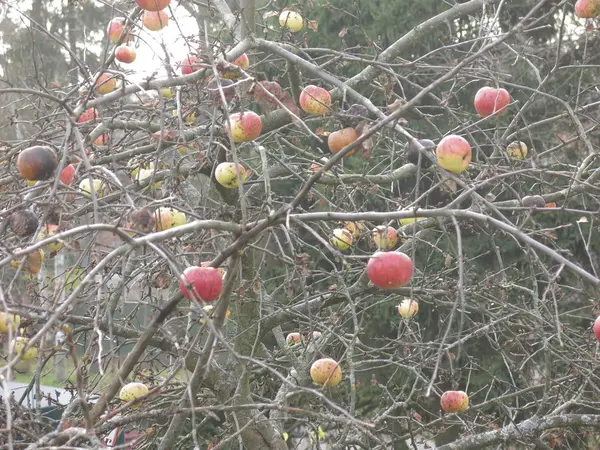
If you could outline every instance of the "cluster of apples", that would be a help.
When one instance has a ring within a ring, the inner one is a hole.
[[[115,51],[115,59],[124,64],[132,64],[136,59],[137,55],[135,49],[126,44],[133,38],[127,29],[127,20],[123,17],[115,17],[109,23],[107,33],[110,41],[114,43],[123,43]],[[142,15],[142,25],[147,29],[151,31],[159,31],[168,25],[168,17],[167,13],[163,11],[169,4],[171,0],[136,0],[137,3],[144,11]]]
[[[298,332],[290,332],[286,337],[286,344],[289,346],[293,346],[297,344],[300,344],[303,340],[303,336]],[[321,338],[322,334],[321,332],[317,331],[313,331],[312,334],[312,340],[315,341]]]

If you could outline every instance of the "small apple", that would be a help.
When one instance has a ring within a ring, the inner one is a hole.
[[[26,261],[22,269],[32,275],[37,275],[40,271],[45,255],[42,249],[38,249],[26,255]],[[21,262],[20,258],[19,260],[13,259],[11,262],[11,266],[18,270]]]
[[[471,162],[472,152],[470,144],[462,137],[455,135],[450,135],[443,138],[437,146],[436,151],[437,161],[440,167],[452,173],[459,174],[466,170],[470,163]]]
[[[8,334],[10,329],[13,333],[17,331],[19,327],[21,322],[21,318],[19,315],[2,312],[0,312],[0,334]]]
[[[143,397],[147,395],[149,391],[148,387],[145,384],[137,382],[129,383],[122,387],[119,393],[119,399],[124,402],[129,402]],[[134,408],[138,408],[141,404],[141,401],[135,402],[130,405]]]
[[[294,11],[288,10],[283,10],[279,16],[279,20],[280,26],[287,28],[293,32],[297,32],[303,30],[304,22],[302,16],[298,13]]]
[[[419,307],[418,303],[414,300],[408,299],[404,299],[401,304],[397,306],[397,310],[401,317],[406,318],[412,318],[418,313]]]
[[[59,232],[58,226],[54,224],[46,224],[42,229],[38,235],[38,241],[40,241],[56,234]],[[57,252],[64,247],[64,243],[57,240],[46,245],[46,249],[52,252]]]
[[[375,286],[382,289],[402,287],[408,284],[412,277],[414,268],[413,262],[406,254],[399,252],[376,252],[369,260],[367,266],[367,273],[370,280]]]
[[[160,88],[159,93],[162,97],[168,100],[172,99],[174,96],[173,92],[171,88]]]
[[[93,145],[98,146],[106,146],[110,140],[110,137],[108,133],[103,133],[97,137],[92,143]]]
[[[329,93],[326,89],[313,85],[307,85],[302,91],[299,98],[299,102],[302,109],[308,114],[321,115],[327,114],[331,105],[331,97]]]
[[[418,165],[420,151],[417,147],[416,142],[418,142],[421,146],[425,148],[425,153],[431,152],[435,147],[435,143],[428,139],[420,139],[415,141],[411,140],[405,145],[404,150],[404,154],[408,161],[413,164]],[[421,155],[421,168],[429,168],[432,164],[431,160],[424,155]]]
[[[338,385],[342,378],[342,373],[341,369],[336,361],[330,358],[322,358],[313,363],[310,369],[310,374],[313,381],[316,384],[328,387],[334,387]]]
[[[179,63],[179,67],[182,75],[187,75],[207,67],[209,67],[204,64],[199,62],[198,58],[193,55],[188,55],[183,61]]]
[[[56,153],[49,146],[35,146],[24,149],[17,158],[17,168],[22,176],[27,180],[34,181],[48,180],[55,174],[58,164]]]
[[[593,326],[593,331],[595,336],[598,341],[600,341],[600,316],[596,318],[596,319]],[[1,327],[1,323],[0,325]]]
[[[31,211],[26,209],[21,210],[17,210],[10,215],[8,219],[8,224],[15,235],[22,237],[26,237],[35,233],[39,225],[38,216]]]
[[[236,60],[233,61],[233,64],[245,70],[249,68],[249,59],[247,54],[243,52],[243,54],[239,56]]]
[[[108,73],[102,73],[98,78],[95,84],[94,88],[97,93],[102,94],[107,94],[114,91],[117,85],[117,81],[115,77]]]
[[[102,180],[98,179],[93,179],[90,186],[90,180],[86,177],[79,183],[79,188],[84,196],[88,198],[92,198],[91,192],[94,191],[96,198],[100,198],[105,194],[106,188],[106,184]]]
[[[359,135],[357,131],[353,128],[344,128],[344,129],[336,131],[330,134],[327,141],[329,149],[333,154],[335,154],[358,139]],[[352,150],[345,154],[345,158],[351,156],[358,151],[360,146],[356,145]]]
[[[262,121],[259,115],[251,111],[246,111],[241,113],[237,113],[229,115],[229,119],[228,128],[235,143],[251,141],[259,137],[262,130]]]
[[[463,391],[445,391],[441,397],[440,403],[442,410],[448,413],[464,412],[468,409],[469,403],[469,398],[467,394]]]
[[[587,19],[598,17],[600,14],[600,1],[596,0],[577,0],[575,7],[575,13],[578,18],[582,18]]]
[[[118,61],[126,64],[130,64],[135,61],[137,55],[135,50],[133,48],[123,45],[116,49],[115,53],[115,57]]]
[[[147,11],[159,11],[165,9],[169,4],[171,0],[135,0],[139,7]]]
[[[136,181],[143,184],[146,180],[150,181],[152,177],[155,176],[155,171],[152,167],[152,169],[140,169],[137,175],[136,176],[134,181]],[[159,188],[163,183],[162,179],[159,181],[155,182],[153,186],[152,185],[152,189]]]
[[[136,157],[130,159],[127,163],[127,169],[130,173],[133,180],[135,180],[139,173],[141,169],[149,169],[154,170],[155,166],[154,162],[149,160]]]
[[[22,350],[26,347],[30,339],[20,336],[12,340],[10,344],[11,351],[16,355],[20,354]],[[37,347],[30,347],[23,355],[21,359],[25,361],[35,359],[38,355],[38,351]]]
[[[279,104],[276,99],[282,101],[284,92],[281,87],[280,84],[274,81],[263,80],[258,82],[253,88],[252,93],[254,97],[254,101],[263,109],[272,110],[279,108]]]
[[[342,224],[344,228],[345,228],[352,233],[354,239],[356,239],[360,238],[362,234],[366,231],[366,226],[361,222],[353,222],[349,221]]]
[[[162,231],[167,230],[185,224],[187,220],[185,213],[172,208],[166,207],[161,207],[155,210],[156,226],[156,231]]]
[[[210,305],[206,305],[202,308],[206,314],[211,319],[215,318],[214,317],[215,308],[214,306],[209,304]],[[227,323],[227,321],[231,314],[231,311],[228,309],[226,312],[225,319],[223,323],[223,324]],[[206,321],[204,317],[201,317],[199,321],[203,325]]]
[[[249,67],[249,59],[246,53],[244,53],[236,59],[232,64],[241,68],[242,69],[247,70]],[[242,74],[237,70],[232,70],[224,69],[221,75],[223,79],[236,80],[240,79]]]
[[[217,299],[221,293],[223,282],[221,275],[216,268],[206,267],[190,266],[184,270],[179,283],[180,290],[186,299],[198,302],[200,301],[211,302]]]
[[[330,242],[332,246],[338,249],[343,251],[348,249],[352,245],[353,241],[353,237],[351,232],[344,228],[335,228],[330,238]]]
[[[322,337],[322,333],[319,331],[313,331],[312,334],[312,340],[315,341],[321,338]]]
[[[82,123],[95,120],[99,117],[98,111],[94,108],[89,108],[81,114],[77,120],[77,123]]]
[[[505,114],[508,110],[508,106],[510,102],[510,94],[503,88],[498,89],[490,87],[482,87],[476,94],[474,101],[474,106],[478,115],[483,118],[488,117],[493,115],[498,116]]]
[[[131,37],[125,30],[126,19],[122,17],[114,17],[109,23],[107,30],[108,37],[111,42],[118,42],[123,36],[122,42],[127,42]]]
[[[163,11],[150,11],[146,10],[143,14],[142,19],[142,23],[144,27],[151,31],[158,31],[162,29],[168,25],[168,15]]]
[[[398,237],[396,229],[390,226],[381,225],[376,227],[372,230],[372,234],[373,240],[378,249],[383,250],[388,250],[393,248],[397,245],[398,241]]]
[[[512,141],[507,147],[506,151],[509,157],[521,160],[525,159],[528,153],[528,149],[527,145],[523,142],[517,141]]]
[[[289,333],[286,337],[286,343],[288,346],[292,346],[301,343],[301,334],[298,332],[291,332],[293,333]]]
[[[236,165],[235,163],[231,162],[223,162],[218,165],[215,171],[215,177],[218,183],[223,186],[227,188],[235,188],[239,186],[238,173],[242,183],[246,180],[247,173],[245,168],[240,164]]]
[[[71,164],[67,164],[61,172],[60,177],[59,177],[61,182],[67,185],[69,185],[74,181],[75,173],[75,167]]]

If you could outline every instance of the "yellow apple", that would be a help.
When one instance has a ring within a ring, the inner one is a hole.
[[[334,387],[338,385],[342,378],[342,372],[337,362],[330,358],[323,358],[314,362],[311,367],[310,372],[311,378],[316,384],[328,387]]]
[[[342,251],[347,249],[351,246],[353,242],[353,238],[352,233],[348,230],[344,228],[337,228],[333,230],[333,234],[330,238],[331,245]]]
[[[417,302],[413,300],[409,299],[404,299],[401,304],[397,306],[398,313],[404,318],[412,318],[418,313],[419,307]]]
[[[11,341],[10,346],[15,355],[21,354],[21,352],[29,342],[29,339],[24,337],[17,337]],[[37,358],[38,353],[38,349],[35,347],[31,347],[22,355],[22,360],[31,360]]]
[[[155,211],[156,223],[156,231],[162,231],[167,230],[185,224],[187,220],[185,213],[172,208],[166,207],[160,207]]]
[[[380,249],[385,250],[391,249],[395,247],[398,241],[398,236],[396,231],[393,227],[389,226],[382,226],[375,227],[372,231],[372,236],[376,246]]]
[[[43,227],[38,236],[38,240],[40,241],[56,234],[59,232],[57,225],[53,224],[48,224]],[[46,245],[46,249],[47,249],[51,252],[57,252],[64,247],[64,243],[57,240]]]
[[[133,382],[127,384],[121,388],[119,395],[119,399],[124,402],[128,402],[142,397],[148,394],[149,390],[147,386],[142,383]],[[136,408],[140,406],[141,402],[133,402],[132,407]]]
[[[515,141],[510,143],[507,147],[506,151],[509,157],[521,160],[525,159],[528,153],[528,149],[527,145],[523,142]]]
[[[246,176],[247,176],[245,168],[240,164],[236,165],[235,163],[231,162],[223,162],[218,165],[215,171],[215,177],[218,183],[227,188],[236,188],[239,186],[238,175],[240,176],[242,183],[246,180]]]
[[[289,10],[285,10],[280,13],[279,20],[280,26],[286,27],[293,32],[297,32],[303,29],[304,24],[302,16],[298,13],[294,11]]]
[[[92,186],[88,178],[84,178],[79,184],[79,188],[84,196],[88,198],[91,198],[92,187],[97,198],[101,197],[105,194],[106,186],[102,180],[98,179],[92,179]]]
[[[0,312],[0,334],[8,334],[10,328],[14,334],[19,327],[21,322],[21,316],[13,314],[8,314],[4,312]]]

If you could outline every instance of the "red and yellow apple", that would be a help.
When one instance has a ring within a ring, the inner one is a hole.
[[[14,334],[18,329],[21,322],[21,318],[19,315],[2,312],[0,312],[0,334],[8,334],[10,329]]]
[[[468,409],[469,403],[469,398],[467,394],[463,391],[445,391],[441,397],[440,402],[441,407],[444,412],[451,413],[464,412]]]
[[[286,344],[289,346],[296,345],[294,344],[299,344],[301,341],[301,334],[298,332],[291,332],[293,333],[289,333],[286,337]]]
[[[184,60],[179,63],[179,67],[182,75],[188,75],[192,73],[202,69],[208,67],[208,66],[200,62],[198,58],[194,55],[188,55]]]
[[[283,10],[279,16],[279,20],[280,26],[288,28],[290,31],[295,32],[301,31],[303,29],[304,23],[302,16],[298,13],[294,11],[288,10]]]
[[[117,81],[115,77],[108,73],[102,73],[98,78],[95,84],[94,88],[97,93],[102,94],[107,94],[114,91],[117,85]]]
[[[22,269],[32,275],[37,275],[41,270],[41,268],[45,255],[42,249],[37,249],[26,255],[26,261]],[[11,266],[18,270],[21,263],[21,259],[12,259],[11,262]]]
[[[136,2],[141,9],[148,11],[159,11],[165,9],[169,4],[171,0],[136,0]]]
[[[98,111],[94,108],[89,108],[81,114],[77,120],[77,123],[82,123],[95,120],[99,117]]]
[[[166,12],[162,11],[150,11],[146,10],[143,14],[142,19],[142,23],[144,27],[151,31],[158,31],[162,29],[168,25],[168,16]]]
[[[376,252],[369,260],[367,266],[367,274],[371,282],[377,287],[382,289],[403,287],[408,284],[413,275],[414,265],[412,261],[406,254],[399,252]]]
[[[190,266],[184,270],[179,282],[179,286],[182,293],[188,300],[197,302],[202,301],[207,302],[211,302],[217,299],[221,293],[223,282],[221,275],[217,269],[210,267],[206,267]]]
[[[245,182],[247,174],[245,168],[240,164],[236,164],[232,162],[221,162],[217,167],[215,171],[215,177],[218,183],[223,186],[230,189],[239,187],[238,174],[242,183]]]
[[[490,87],[482,87],[476,94],[474,101],[474,106],[478,115],[483,118],[488,117],[493,115],[498,116],[505,114],[508,110],[508,106],[510,102],[510,94],[503,88],[498,89]]]
[[[120,42],[126,42],[130,39],[130,35],[125,32],[125,27],[126,19],[122,17],[114,17],[109,23],[107,30],[108,37],[111,42],[119,42],[122,36],[123,38]]]
[[[358,132],[353,128],[349,127],[344,129],[333,132],[328,136],[328,146],[331,152],[335,154],[342,150],[345,147],[351,144],[359,138]],[[345,153],[345,157],[353,156],[359,149],[358,145],[346,154]]]
[[[134,49],[125,45],[122,45],[117,48],[115,52],[115,59],[121,62],[126,64],[130,64],[135,61],[137,55]],[[116,85],[116,80],[115,83]]]
[[[342,224],[344,228],[345,228],[352,233],[354,239],[358,239],[366,230],[366,227],[363,222],[355,222],[349,221]]]
[[[327,387],[334,387],[338,385],[342,378],[342,372],[338,363],[334,360],[330,358],[322,358],[313,363],[310,369],[310,374],[313,382],[319,385]]]
[[[321,115],[327,114],[331,105],[331,97],[329,93],[326,89],[313,85],[307,85],[302,91],[299,98],[299,102],[302,109],[308,114]]]
[[[418,312],[419,308],[418,302],[414,300],[408,299],[404,299],[397,307],[398,312],[402,318],[411,318],[415,316]]]
[[[598,17],[600,14],[600,0],[577,0],[575,7],[575,13],[577,17],[587,19]]]
[[[45,239],[57,234],[59,231],[59,227],[55,224],[46,224],[42,229],[38,235],[38,241]],[[56,240],[46,245],[46,249],[52,252],[57,252],[64,247],[64,243],[63,242]]]
[[[337,228],[333,230],[332,235],[329,240],[332,246],[338,249],[343,251],[348,249],[352,245],[353,241],[353,237],[352,233],[348,230],[344,228]]]
[[[470,143],[460,136],[454,135],[450,135],[443,138],[439,143],[436,149],[437,161],[440,167],[452,173],[459,174],[466,170],[471,161],[472,153]]]
[[[156,226],[156,231],[162,231],[167,230],[185,224],[187,219],[185,213],[177,210],[173,208],[165,207],[160,207],[155,210]]]
[[[396,229],[390,226],[381,225],[376,227],[372,230],[372,234],[373,240],[377,248],[381,250],[388,250],[393,248],[397,245],[398,241],[398,237]]]
[[[227,127],[235,143],[251,141],[259,137],[262,130],[262,121],[259,115],[251,111],[244,111],[246,112],[231,114],[229,117],[229,126]]]
[[[246,53],[244,53],[235,60],[234,60],[232,64],[241,68],[242,69],[247,70],[249,67],[249,59]],[[221,73],[222,78],[232,80],[237,80],[241,77],[241,73],[237,70],[230,70],[226,69]]]

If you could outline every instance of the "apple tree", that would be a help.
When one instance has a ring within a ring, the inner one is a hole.
[[[135,433],[130,449],[365,449],[594,448],[600,443],[597,366],[599,296],[598,181],[596,55],[600,4],[597,0],[417,2],[242,2],[179,0],[67,1],[27,5],[0,2],[2,34],[13,36],[0,51],[0,139],[0,334],[5,348],[0,369],[2,444],[5,448],[105,448],[111,433]],[[68,402],[43,393],[51,373],[69,395]],[[32,395],[7,395],[23,373]],[[60,406],[60,418],[52,422],[42,415],[44,405]]]

